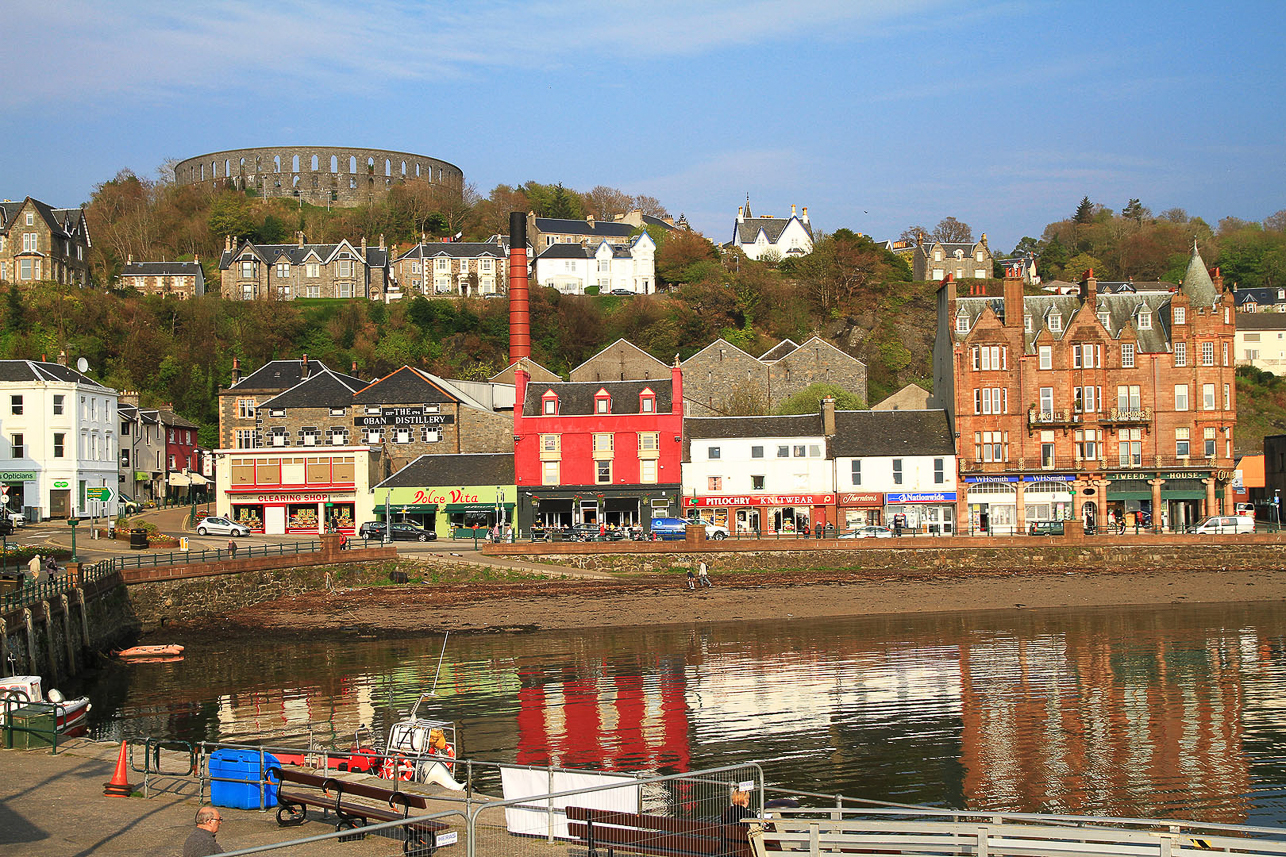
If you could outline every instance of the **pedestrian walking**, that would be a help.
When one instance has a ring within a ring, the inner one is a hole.
[[[706,562],[702,561],[699,565],[698,574],[698,579],[702,588],[712,587],[712,584],[708,574],[708,568]]]
[[[230,539],[228,543],[227,549],[229,553],[231,559],[235,559],[237,551],[237,545],[234,539]]]
[[[692,569],[690,568],[686,572],[687,582],[687,586],[689,590],[696,590],[696,582],[695,575]]]

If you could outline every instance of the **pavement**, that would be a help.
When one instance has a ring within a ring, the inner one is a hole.
[[[134,857],[174,857],[181,853],[183,842],[194,828],[194,815],[200,804],[196,779],[161,776],[151,797],[116,798],[103,796],[103,785],[112,779],[120,746],[73,739],[54,756],[46,751],[0,750],[0,855],[41,855],[45,857],[80,857],[84,855],[130,855]],[[276,843],[332,832],[334,827],[313,816],[300,827],[278,828],[275,811],[220,809],[224,822],[217,836],[224,851]],[[342,843],[332,840],[268,852],[299,857],[378,857],[403,853],[400,841],[372,835],[359,843]],[[130,773],[130,783],[141,786],[142,774]]]

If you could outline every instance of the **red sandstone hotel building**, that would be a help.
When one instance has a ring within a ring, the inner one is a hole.
[[[1137,290],[1129,285],[1101,292],[1091,270],[1075,295],[1024,295],[1020,271],[1007,272],[1002,296],[957,295],[957,284],[948,277],[938,292],[938,327],[934,350],[935,400],[948,411],[954,428],[962,484],[957,508],[962,531],[1009,533],[1041,520],[1078,519],[1097,523],[1145,520],[1138,512],[1150,513],[1153,526],[1177,531],[1206,515],[1231,511],[1234,433],[1236,410],[1233,350],[1235,315],[1232,294],[1225,291],[1217,268],[1211,277],[1195,246],[1179,290]]]

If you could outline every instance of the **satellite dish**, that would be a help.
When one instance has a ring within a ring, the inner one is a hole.
[[[76,366],[79,372],[83,373],[87,372],[89,368],[89,364],[86,358],[82,357],[78,359]]]

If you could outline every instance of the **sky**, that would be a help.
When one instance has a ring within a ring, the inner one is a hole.
[[[206,0],[195,4],[164,0],[7,0],[3,18],[7,85],[0,89],[0,198],[34,197],[59,208],[80,204],[123,167],[153,177],[163,162],[231,148],[296,145],[371,147],[419,153],[454,163],[484,196],[497,184],[558,183],[584,192],[599,184],[653,197],[715,241],[729,241],[738,206],[749,196],[754,213],[782,216],[806,205],[815,230],[846,228],[882,239],[953,215],[1001,252],[1072,212],[1083,196],[1119,212],[1135,196],[1156,213],[1179,206],[1213,224],[1227,215],[1257,221],[1286,207],[1286,5],[1277,0],[1214,3],[1005,0],[697,0],[429,3],[410,0]]]

